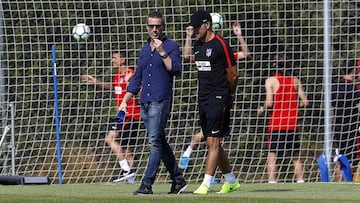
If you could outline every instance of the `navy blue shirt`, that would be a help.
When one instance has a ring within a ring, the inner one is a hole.
[[[172,67],[171,72],[167,70],[163,61],[156,49],[151,50],[150,43],[151,39],[148,37],[147,43],[141,50],[139,58],[138,65],[136,68],[135,73],[128,86],[127,91],[137,95],[141,88],[140,103],[162,101],[160,100],[171,98],[173,93],[172,91],[173,81],[174,76],[180,76],[182,69],[182,64],[180,56],[180,52],[178,44],[164,35],[162,40],[164,49],[167,54],[171,57],[172,63]]]

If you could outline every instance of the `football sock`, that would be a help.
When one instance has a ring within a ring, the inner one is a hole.
[[[206,174],[205,173],[204,179],[202,184],[206,185],[209,189],[210,188],[211,182],[213,178],[213,176]]]
[[[121,169],[123,169],[125,171],[130,171],[131,169],[126,159],[120,161],[119,162]]]
[[[188,157],[190,157],[193,149],[189,146],[188,146],[186,150],[183,155],[183,156]]]
[[[234,174],[232,173],[234,172],[229,172],[231,173],[224,174],[224,176],[225,180],[231,184],[234,184],[236,180],[236,178]]]

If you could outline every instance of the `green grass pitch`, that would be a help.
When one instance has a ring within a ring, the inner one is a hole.
[[[288,183],[284,184],[280,183],[276,184],[242,184],[240,190],[229,194],[217,194],[216,192],[220,190],[221,184],[217,184],[212,186],[210,195],[197,195],[191,194],[200,184],[190,184],[186,191],[182,194],[178,195],[171,195],[167,194],[170,188],[170,184],[159,183],[155,183],[153,187],[154,195],[133,196],[132,192],[137,189],[138,184],[93,184],[71,185],[48,185],[0,186],[0,203],[15,202],[42,202],[46,203],[57,202],[75,202],[86,203],[95,202],[106,203],[110,202],[123,203],[137,202],[144,203],[212,203],[230,203],[234,202],[239,203],[261,203],[335,203],[360,202],[360,184],[348,183],[316,183],[294,184]]]

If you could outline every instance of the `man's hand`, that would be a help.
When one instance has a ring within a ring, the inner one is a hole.
[[[260,106],[257,111],[258,115],[262,116],[263,114],[264,116],[265,108],[262,106]]]
[[[122,111],[126,112],[127,107],[127,103],[123,101],[118,108],[118,111]]]
[[[166,53],[163,47],[163,42],[161,40],[157,39],[153,39],[153,44],[156,49],[159,53],[161,55],[167,54]]]
[[[241,36],[242,34],[241,30],[241,26],[239,22],[234,22],[232,26],[233,27],[233,31],[236,36]]]
[[[186,37],[190,37],[191,38],[194,33],[193,26],[189,26],[187,27],[186,28]]]
[[[97,83],[97,79],[94,77],[90,75],[84,75],[82,76],[81,77],[82,81],[86,83],[94,84]]]

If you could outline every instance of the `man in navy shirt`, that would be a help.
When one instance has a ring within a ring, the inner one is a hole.
[[[119,109],[126,110],[128,101],[141,90],[140,100],[141,110],[141,117],[144,121],[149,137],[149,157],[147,167],[139,189],[134,192],[134,195],[143,194],[153,194],[152,188],[161,160],[162,160],[169,173],[172,180],[172,186],[169,194],[178,194],[185,190],[187,185],[182,174],[179,170],[176,162],[174,154],[167,141],[165,134],[165,129],[171,108],[173,91],[172,89],[174,76],[180,76],[182,69],[179,46],[174,41],[169,39],[163,32],[165,24],[162,14],[156,11],[149,14],[147,20],[147,28],[149,35],[147,43],[141,50],[137,67],[134,75],[128,86],[127,92]]]
[[[237,72],[233,52],[228,43],[221,37],[212,31],[212,22],[210,14],[206,11],[197,11],[191,16],[189,25],[193,28],[194,34],[197,40],[194,45],[194,53],[195,61],[198,71],[198,83],[199,87],[198,92],[200,124],[206,143],[208,150],[204,180],[198,189],[193,192],[196,194],[208,194],[210,191],[210,185],[216,169],[218,166],[224,174],[225,182],[219,193],[227,193],[235,191],[239,189],[240,185],[232,171],[230,166],[227,154],[222,146],[222,140],[225,136],[229,136],[230,131],[229,127],[230,121],[230,109],[232,105],[232,98],[235,94],[237,79]]]

